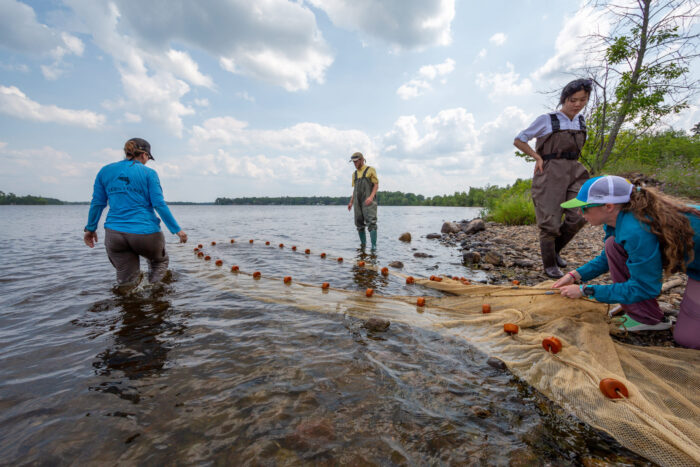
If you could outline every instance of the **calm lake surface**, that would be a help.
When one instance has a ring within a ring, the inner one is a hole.
[[[191,240],[184,246],[166,232],[173,281],[158,287],[144,286],[125,296],[113,290],[115,274],[105,254],[100,229],[98,246],[91,251],[81,242],[88,206],[0,206],[0,464],[221,464],[286,465],[309,464],[395,465],[456,464],[495,465],[577,465],[597,459],[630,464],[646,463],[610,439],[570,417],[506,371],[494,368],[467,341],[395,321],[385,333],[368,332],[359,317],[329,309],[322,313],[292,306],[295,287],[287,288],[291,299],[278,300],[277,292],[266,292],[262,281],[253,299],[245,282],[238,282],[226,267],[236,263],[244,271],[260,270],[264,276],[292,275],[294,280],[354,291],[372,287],[381,295],[437,295],[436,291],[406,287],[399,277],[365,273],[352,265],[358,258],[383,267],[395,259],[404,262],[404,272],[422,277],[444,274],[483,278],[461,266],[459,251],[423,237],[439,230],[443,222],[477,217],[478,208],[379,207],[379,247],[375,255],[360,251],[351,215],[344,206],[172,206],[172,212]],[[200,242],[225,262],[220,274],[207,276],[191,250]],[[318,258],[321,251],[347,259],[343,264]],[[410,245],[397,241],[398,236],[407,230],[414,237]],[[414,258],[416,250],[434,257]]]

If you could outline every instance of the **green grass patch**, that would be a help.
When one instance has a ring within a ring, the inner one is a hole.
[[[496,202],[493,207],[488,210],[487,218],[488,220],[508,225],[530,225],[536,222],[534,205],[529,193],[510,194],[506,193],[503,198]]]

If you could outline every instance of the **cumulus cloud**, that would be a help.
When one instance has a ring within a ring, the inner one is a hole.
[[[451,23],[455,15],[455,0],[386,0],[379,2],[372,0],[306,0],[312,5],[326,12],[334,25],[348,30],[360,32],[363,36],[386,43],[396,50],[408,50],[423,49],[430,46],[443,46],[451,44]]]
[[[101,127],[105,121],[105,116],[86,110],[74,110],[61,108],[53,105],[44,105],[32,100],[16,87],[12,86],[7,87],[0,85],[0,112],[7,114],[13,117],[17,118],[42,122],[50,122],[84,127],[94,129]]]
[[[57,79],[67,70],[63,58],[68,55],[82,56],[84,49],[84,43],[78,38],[65,32],[60,32],[56,30],[38,22],[34,10],[29,6],[15,0],[7,0],[0,3],[0,47],[13,51],[47,57],[53,59],[52,63],[40,66],[41,70],[45,78],[50,80]]]
[[[397,90],[397,94],[400,98],[405,100],[417,97],[424,94],[432,89],[431,82],[437,78],[445,76],[455,70],[455,61],[448,57],[443,63],[432,65],[426,65],[420,68],[418,73],[419,77],[411,80],[401,85]],[[444,84],[444,80],[441,82]]]
[[[573,71],[586,65],[586,54],[585,37],[593,33],[605,35],[610,31],[610,24],[604,12],[598,11],[588,6],[583,6],[572,18],[566,18],[554,44],[555,54],[531,75],[535,79],[550,79],[560,74]]]
[[[534,89],[531,81],[526,78],[520,81],[520,75],[514,71],[514,66],[510,63],[506,63],[507,72],[503,73],[478,73],[476,80],[476,84],[483,89],[490,89],[489,96],[491,99],[507,96],[511,96],[524,95],[532,93]]]
[[[499,32],[495,34],[490,37],[489,41],[497,46],[501,46],[505,43],[507,39],[507,35]]]

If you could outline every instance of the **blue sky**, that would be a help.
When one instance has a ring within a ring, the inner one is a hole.
[[[178,0],[54,0],[34,1],[0,0],[0,191],[38,195],[73,201],[90,199],[94,176],[102,165],[124,157],[121,149],[128,138],[138,136],[150,141],[156,161],[150,164],[160,175],[167,200],[212,201],[218,196],[351,195],[349,154],[361,150],[379,175],[380,189],[434,195],[466,190],[469,186],[502,185],[531,176],[532,166],[513,156],[512,138],[538,115],[553,108],[557,97],[550,93],[575,77],[573,70],[583,63],[581,37],[596,28],[605,33],[609,24],[582,3],[557,1],[369,0],[209,0],[205,2]],[[700,120],[699,100],[689,110],[667,122],[677,128],[688,129]]]

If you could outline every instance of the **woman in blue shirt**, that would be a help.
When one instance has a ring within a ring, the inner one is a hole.
[[[623,325],[628,331],[663,330],[671,327],[670,323],[663,320],[664,316],[656,300],[661,291],[663,274],[682,270],[688,274],[688,282],[674,331],[674,339],[682,346],[700,349],[700,213],[699,206],[688,206],[652,188],[635,186],[622,177],[604,176],[591,179],[584,184],[575,198],[562,204],[566,208],[580,208],[586,220],[593,225],[603,225],[605,232],[605,247],[600,255],[557,281],[553,287],[560,288],[563,297],[578,298],[584,295],[605,303],[619,303],[624,313]],[[573,282],[590,280],[609,271],[614,284],[578,286]]]
[[[149,282],[159,282],[167,271],[169,259],[165,249],[165,239],[160,227],[160,220],[155,214],[155,210],[171,232],[179,237],[181,243],[187,242],[187,235],[176,222],[165,201],[157,173],[152,169],[146,167],[147,162],[153,159],[149,142],[140,138],[133,138],[126,142],[124,149],[126,156],[124,160],[104,166],[99,172],[95,181],[88,222],[84,230],[84,242],[88,247],[93,248],[97,239],[96,229],[103,210],[109,202],[110,207],[105,224],[105,246],[110,261],[117,271],[117,280],[120,285],[137,283],[140,275],[140,255],[149,261]]]

